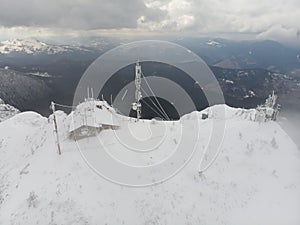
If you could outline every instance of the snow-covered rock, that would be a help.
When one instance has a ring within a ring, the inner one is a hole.
[[[50,121],[33,112],[22,113],[0,124],[0,224],[130,224],[159,224],[170,225],[197,224],[263,225],[267,224],[278,225],[300,225],[300,152],[286,133],[275,122],[259,123],[253,121],[253,110],[236,109],[225,106],[226,129],[220,153],[214,164],[202,174],[198,173],[199,162],[205,145],[210,139],[210,128],[213,121],[222,119],[218,113],[210,114],[211,109],[186,115],[179,121],[170,122],[156,121],[139,121],[122,119],[120,123],[138,132],[139,138],[146,138],[140,133],[144,127],[163,125],[167,131],[161,154],[169,153],[176,144],[176,124],[194,124],[197,120],[200,124],[200,137],[197,143],[197,150],[192,159],[177,175],[161,184],[140,188],[127,187],[110,182],[93,172],[85,162],[74,141],[67,136],[71,118],[62,112],[57,112],[58,127],[62,151],[62,155],[58,156],[53,131],[52,116]],[[124,145],[116,141],[115,132],[125,132],[121,129],[116,131],[108,130],[101,131],[98,136],[112,154],[118,151],[123,155]],[[209,119],[201,120],[201,113],[209,113]]]
[[[19,110],[12,106],[7,104],[5,104],[5,103],[0,97],[0,122],[1,122],[12,117],[20,112]]]
[[[224,47],[222,46],[224,45],[219,42],[214,40],[210,40],[206,42],[206,45],[217,47]]]
[[[228,84],[234,84],[234,81],[230,80],[226,80],[224,81]]]

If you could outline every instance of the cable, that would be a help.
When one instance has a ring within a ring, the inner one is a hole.
[[[155,110],[156,113],[161,116],[166,120],[168,120],[168,119],[163,112],[152,99],[150,95],[148,95],[148,93],[142,88],[141,88],[144,93],[145,93],[148,98],[149,96],[149,98],[152,103],[160,113],[159,113]]]
[[[56,103],[53,103],[56,105],[62,107],[68,108],[72,108],[72,109],[77,107],[75,106],[70,106]]]
[[[149,105],[146,101],[142,100],[151,110],[152,108],[152,111],[153,111],[158,115],[163,117],[163,120],[167,120],[166,119],[164,116],[164,115],[161,114],[154,109],[153,109],[154,108],[150,106],[152,105]]]
[[[153,96],[158,104],[162,110],[167,119],[170,120],[169,116],[167,114],[157,99],[153,91],[148,83],[146,78],[143,72],[141,71],[142,76],[143,76],[145,81]]]
[[[162,111],[162,112],[169,121],[170,119],[165,111],[159,102],[150,86],[149,83],[148,83],[146,78],[144,74],[143,75],[143,71],[142,74],[148,87],[150,90],[154,98],[160,107]]]

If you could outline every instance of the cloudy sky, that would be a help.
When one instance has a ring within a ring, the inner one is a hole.
[[[286,42],[300,43],[300,0],[294,0],[58,0],[0,0],[0,39],[29,37],[34,36],[47,37],[65,35],[90,35],[113,34],[139,35],[158,34],[188,35],[230,36],[236,38],[244,36],[253,38],[270,39]]]

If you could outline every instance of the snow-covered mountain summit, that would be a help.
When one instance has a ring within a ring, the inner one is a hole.
[[[66,50],[62,47],[58,46],[49,45],[43,42],[33,39],[27,39],[23,40],[19,39],[14,39],[12,40],[2,41],[0,44],[0,53],[3,54],[9,54],[15,52],[20,52],[30,54],[34,54],[41,53],[41,52],[49,54],[53,54],[61,52],[63,52]]]
[[[0,54],[9,55],[7,54],[16,53],[22,53],[31,55],[34,54],[45,54],[50,55],[62,53],[76,50],[87,51],[87,49],[76,46],[58,45],[54,45],[45,43],[41,41],[34,39],[15,39],[11,40],[8,40],[0,42]]]
[[[161,224],[168,225],[198,224],[263,225],[267,224],[278,225],[298,225],[300,221],[300,152],[289,137],[276,122],[261,123],[253,121],[253,110],[236,109],[224,106],[226,111],[226,130],[220,153],[214,164],[206,172],[198,173],[199,162],[205,145],[210,138],[210,128],[213,120],[220,120],[217,113],[204,120],[200,117],[203,112],[194,112],[185,116],[179,121],[170,122],[156,121],[146,121],[138,123],[134,120],[120,119],[121,126],[119,130],[103,130],[97,136],[107,148],[98,150],[100,155],[104,150],[119,156],[126,153],[125,145],[115,140],[117,135],[127,131],[122,128],[133,127],[141,139],[146,137],[139,132],[148,126],[156,127],[165,126],[166,136],[157,157],[168,155],[179,140],[176,135],[176,124],[192,125],[196,122],[200,123],[200,135],[197,144],[197,150],[192,159],[182,171],[165,183],[143,188],[133,188],[111,183],[92,171],[83,158],[74,140],[69,137],[68,132],[72,118],[59,110],[56,114],[62,152],[61,156],[57,155],[52,121],[33,112],[21,113],[1,123],[0,130],[0,224],[140,224]],[[152,163],[153,158],[147,162]]]

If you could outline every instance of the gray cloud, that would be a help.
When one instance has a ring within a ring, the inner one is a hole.
[[[155,21],[164,17],[164,12],[159,9],[150,9],[146,7],[142,0],[113,1],[109,0],[62,0],[58,1],[48,0],[24,0],[20,1],[6,0],[0,0],[0,25],[7,27],[21,26],[46,27],[57,27],[79,29],[103,29],[136,28],[138,18],[141,16],[147,16],[148,19]]]
[[[266,38],[283,41],[288,40],[300,43],[299,37],[300,25],[300,0],[238,0],[208,0],[97,0],[62,0],[58,1],[52,0],[0,0],[0,32],[9,35],[9,33],[16,33],[16,29],[20,30],[21,27],[31,31],[34,29],[48,29],[47,32],[51,34],[51,29],[65,29],[69,31],[86,32],[90,30],[124,30],[124,28],[133,32],[156,32],[169,34],[174,32],[174,34],[183,32],[197,34],[222,34],[227,33],[238,34],[252,33],[254,38]],[[0,38],[5,35],[0,33]]]
[[[257,35],[258,38],[263,39],[272,39],[281,42],[283,41],[296,42],[300,43],[299,31],[295,28],[287,28],[283,26],[279,25],[275,25]]]
[[[168,15],[167,19],[156,22],[151,21],[147,24],[142,26],[157,30],[171,29],[177,31],[183,31],[201,34],[224,33],[252,33],[255,38],[266,38],[283,41],[288,40],[300,43],[299,36],[297,33],[300,29],[300,1],[296,0],[292,0],[288,1],[284,0],[232,0],[211,0],[207,1],[201,0],[161,0],[153,1],[149,0],[145,2],[148,7],[162,9],[167,11]]]
[[[194,18],[193,26],[188,26],[191,30],[202,32],[261,32],[265,31],[271,27],[277,25],[281,25],[287,28],[300,28],[300,25],[298,21],[300,21],[300,1],[293,0],[289,1],[283,0],[238,0],[211,0],[207,1],[201,0],[168,0],[170,1],[163,0],[157,8],[166,8],[170,19],[180,23],[180,20],[183,15],[195,17]],[[153,3],[154,7],[158,5]]]

